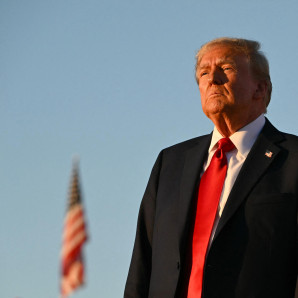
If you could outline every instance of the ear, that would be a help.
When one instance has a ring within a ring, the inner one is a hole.
[[[265,80],[261,80],[257,82],[256,89],[253,95],[253,98],[257,100],[260,99],[264,99],[265,96],[267,92],[268,88],[267,82]]]

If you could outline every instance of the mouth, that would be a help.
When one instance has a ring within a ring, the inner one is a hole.
[[[222,96],[224,95],[220,92],[213,92],[207,97],[217,97]]]
[[[208,89],[207,92],[211,95],[216,95],[218,94],[223,95],[224,91],[224,88],[220,88],[219,86],[210,86],[212,87]]]

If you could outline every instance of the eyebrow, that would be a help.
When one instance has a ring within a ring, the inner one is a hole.
[[[236,65],[235,61],[230,59],[231,58],[222,58],[216,61],[217,66],[218,65],[231,64],[232,66],[236,66]],[[198,66],[198,70],[203,69],[209,68],[210,67],[210,63],[206,63],[202,65],[200,65]]]

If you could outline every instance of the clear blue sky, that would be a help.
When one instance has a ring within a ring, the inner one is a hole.
[[[155,158],[163,147],[212,131],[213,125],[201,112],[199,92],[194,79],[195,53],[202,43],[219,36],[233,36],[259,40],[270,62],[273,87],[273,95],[267,116],[279,129],[298,134],[298,97],[297,93],[298,45],[297,25],[298,1],[256,0],[247,1],[231,0],[190,1],[166,0],[139,1],[105,0],[26,0],[0,0],[0,202],[0,298],[58,298],[59,270],[59,258],[64,216],[73,154],[80,155],[80,172],[89,231],[91,238],[85,249],[87,268],[87,285],[72,296],[78,298],[115,298],[122,297],[133,245],[138,208]]]

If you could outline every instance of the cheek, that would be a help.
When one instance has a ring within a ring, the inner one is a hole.
[[[206,91],[205,92],[206,88],[205,86],[201,81],[201,84],[199,86],[199,91],[201,96],[201,100],[205,95]]]
[[[236,98],[242,97],[243,95],[247,93],[248,89],[247,85],[242,82],[238,82],[236,81],[231,84],[230,84],[229,88],[230,94],[234,96]]]
[[[235,81],[231,82],[231,89],[235,94],[242,96],[248,95],[249,98],[254,91],[255,87],[255,86],[250,77],[242,77],[242,78],[237,80],[237,78]]]

